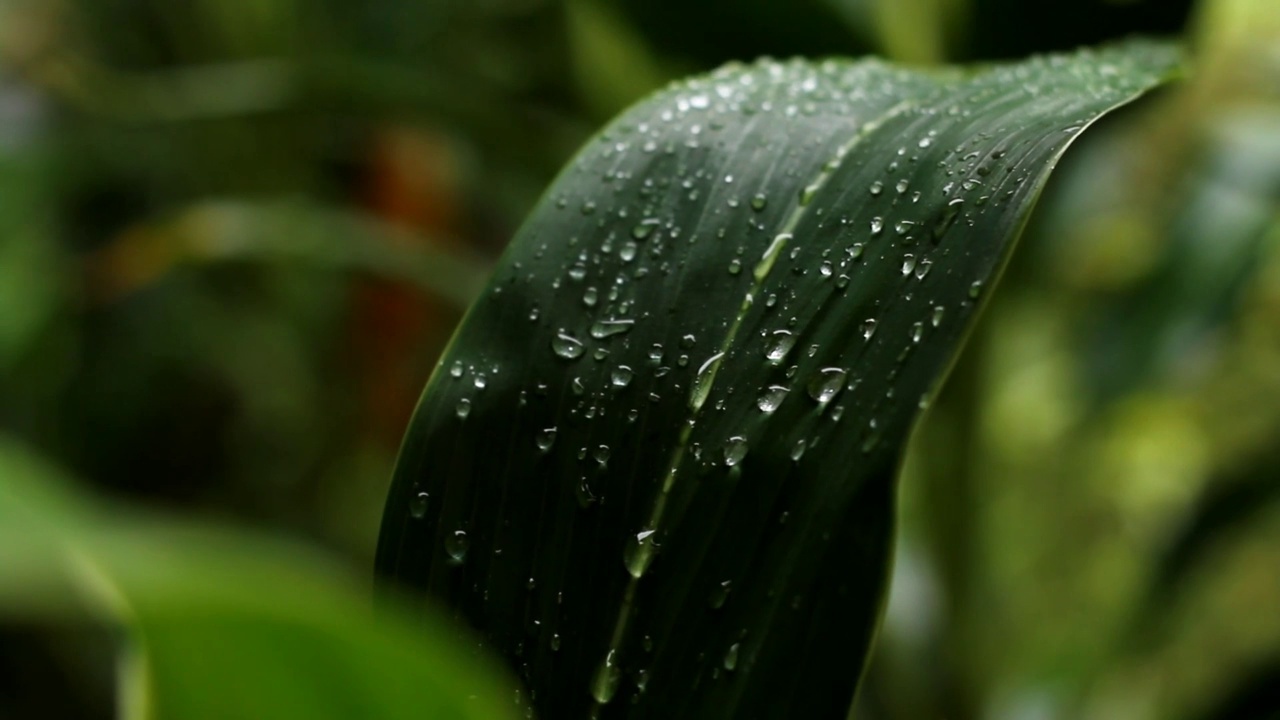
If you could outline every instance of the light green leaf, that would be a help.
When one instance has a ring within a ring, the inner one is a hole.
[[[553,718],[843,717],[855,690],[883,601],[894,514],[894,479],[908,433],[946,371],[1054,164],[1071,141],[1101,114],[1132,99],[1170,73],[1176,53],[1162,45],[1134,44],[976,71],[913,72],[872,60],[738,64],[670,87],[627,111],[579,154],[525,223],[431,379],[407,436],[384,518],[377,567],[389,585],[413,586],[446,603],[485,634],[526,680],[541,715]]]
[[[406,718],[496,719],[515,716],[519,694],[498,679],[475,645],[465,646],[434,616],[412,622],[399,612],[376,615],[362,583],[353,583],[304,549],[227,530],[179,524],[89,503],[70,489],[56,471],[13,442],[0,437],[0,614],[43,615],[52,620],[89,613],[126,629],[128,638],[119,663],[121,716],[127,718]]]

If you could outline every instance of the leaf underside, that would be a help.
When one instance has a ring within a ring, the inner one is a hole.
[[[513,664],[545,718],[843,718],[852,699],[885,596],[894,518],[894,478],[910,429],[957,353],[967,329],[1057,158],[1089,122],[1158,83],[1176,63],[1173,49],[1148,43],[1133,44],[969,72],[913,72],[873,60],[737,64],[662,91],[624,113],[581,151],[526,221],[435,371],[407,434],[384,516],[376,567],[383,587],[408,587],[446,605]]]

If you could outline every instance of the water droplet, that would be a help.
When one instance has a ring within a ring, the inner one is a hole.
[[[877,236],[882,233],[884,226],[883,218],[877,216],[872,218],[870,222],[870,230],[872,236]]]
[[[625,388],[630,384],[635,374],[630,367],[624,365],[620,365],[615,368],[611,374],[611,382],[614,387],[619,388]]]
[[[621,245],[619,249],[619,257],[624,262],[630,262],[636,258],[638,247],[635,242],[628,240]]]
[[[721,352],[710,357],[699,369],[696,374],[690,399],[690,408],[696,412],[701,408],[710,392],[717,370],[725,353]]]
[[[655,534],[656,530],[646,530],[636,534],[629,542],[624,549],[624,564],[628,572],[632,577],[637,579],[643,576],[654,558],[655,546],[650,538]]]
[[[469,546],[469,539],[466,532],[462,530],[458,530],[446,535],[444,543],[445,549],[450,559],[453,564],[461,564],[465,559]]]
[[[599,465],[606,465],[611,455],[611,449],[606,445],[601,444],[592,453],[592,457]]]
[[[569,269],[568,274],[571,279],[576,282],[582,281],[586,275],[586,266],[579,263],[574,265]]]
[[[535,443],[537,448],[542,452],[548,452],[554,444],[557,432],[557,428],[551,427],[539,431],[535,437]]]
[[[750,204],[752,208],[757,212],[762,211],[767,207],[767,198],[763,193],[759,193],[752,197]]]
[[[648,358],[652,364],[657,365],[661,363],[664,353],[663,347],[659,344],[654,344],[651,348],[648,354]]]
[[[737,275],[741,272],[742,264],[740,258],[733,258],[729,264],[728,269],[729,274],[733,275]]]
[[[726,671],[735,671],[738,662],[740,643],[733,643],[727,650],[723,660],[723,666]]]
[[[914,221],[906,220],[901,220],[895,223],[894,230],[897,235],[903,236],[910,232],[912,227],[916,224]]]
[[[932,230],[932,239],[935,243],[940,241],[943,236],[949,231],[959,217],[963,208],[964,198],[954,198],[944,207],[941,214],[935,223]]]
[[[856,261],[863,255],[864,249],[864,243],[856,243],[846,250],[850,261]]]
[[[581,213],[588,216],[593,214],[596,209],[596,204],[592,201],[585,201],[581,207]]]
[[[760,410],[766,414],[775,412],[790,390],[788,387],[780,385],[771,385],[761,394],[757,400],[757,405]]]
[[[696,344],[696,336],[692,334],[687,334],[682,336],[679,342],[679,346],[684,349],[692,349]]]
[[[926,258],[921,261],[917,267],[915,273],[916,280],[923,280],[930,272],[932,264],[932,260]]]
[[[590,335],[596,339],[603,339],[618,335],[627,333],[633,328],[635,321],[631,319],[611,319],[598,321],[593,324],[590,330]]]
[[[459,420],[465,420],[469,415],[471,411],[471,400],[464,398],[459,400],[455,408],[455,413]]]
[[[800,439],[794,445],[790,453],[790,457],[793,462],[798,462],[803,456],[807,448],[807,441],[804,439]]]
[[[909,181],[906,179],[902,179],[897,182],[895,187],[897,194],[904,194],[909,187]]]
[[[410,515],[416,519],[420,519],[424,517],[427,511],[429,504],[429,495],[425,492],[419,492],[411,500],[409,506]]]
[[[919,343],[923,334],[923,323],[918,321],[913,324],[911,332],[911,339],[913,343]]]
[[[636,240],[644,240],[649,237],[661,222],[656,218],[645,218],[632,228],[631,235]]]
[[[829,261],[823,261],[820,266],[819,270],[821,275],[824,277],[830,277],[833,273],[833,264]]]
[[[912,254],[909,253],[904,255],[901,269],[902,275],[910,275],[916,266],[916,257]]]
[[[455,361],[451,367],[449,372],[450,376],[456,379],[462,377],[464,373],[464,367],[462,361]]]
[[[712,589],[708,596],[708,604],[711,609],[720,609],[726,601],[731,591],[731,580],[726,580],[716,584]]]
[[[983,285],[983,281],[979,280],[974,282],[969,286],[968,295],[971,299],[977,299],[981,294]]]
[[[824,368],[811,379],[807,389],[811,398],[820,404],[824,404],[830,401],[843,389],[846,379],[846,372],[839,368]]]
[[[880,180],[876,180],[871,183],[868,189],[870,194],[873,196],[879,196],[883,191],[883,184]]]
[[[865,340],[869,340],[874,335],[876,327],[876,320],[873,318],[868,318],[861,324],[861,332]]]
[[[551,342],[552,348],[556,355],[564,359],[573,360],[580,358],[585,353],[585,346],[579,341],[562,330],[554,336]]]
[[[800,206],[803,207],[809,205],[822,185],[816,182],[805,187],[800,191],[798,201]]]
[[[939,305],[933,308],[931,319],[931,326],[938,327],[944,316],[945,310],[943,306]]]
[[[776,365],[781,364],[795,344],[796,340],[795,336],[789,330],[774,330],[766,346],[765,358],[772,364]]]
[[[613,698],[621,681],[621,669],[616,664],[616,653],[615,649],[610,649],[602,663],[595,674],[591,684],[591,692],[594,699],[601,704],[608,704]]]
[[[739,464],[747,454],[748,448],[745,437],[741,436],[734,436],[728,440],[724,449],[724,464],[728,467],[732,467]]]
[[[594,286],[590,286],[585,289],[582,299],[583,305],[589,308],[593,307],[598,303],[598,289]]]
[[[561,641],[559,633],[553,633],[550,639],[549,645],[551,650],[557,653],[561,646]]]

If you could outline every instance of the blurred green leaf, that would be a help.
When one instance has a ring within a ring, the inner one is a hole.
[[[894,480],[905,439],[949,365],[1054,164],[1073,138],[1104,112],[1137,96],[1171,72],[1175,54],[1163,45],[1135,44],[977,71],[910,72],[875,61],[738,65],[673,86],[626,112],[580,153],[528,219],[431,379],[403,447],[383,525],[377,568],[388,585],[407,585],[448,603],[520,670],[545,717],[623,718],[842,716],[851,701],[881,607],[894,517]]]
[[[122,717],[130,718],[294,717],[299,718],[513,718],[519,695],[497,678],[474,646],[469,650],[433,618],[410,621],[398,614],[374,615],[368,597],[310,553],[282,543],[223,530],[164,521],[112,507],[98,507],[75,494],[56,471],[11,440],[0,440],[0,613],[62,616],[87,609],[106,620],[123,624],[129,634],[120,664]]]

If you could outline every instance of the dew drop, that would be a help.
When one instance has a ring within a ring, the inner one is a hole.
[[[904,255],[901,271],[904,276],[912,273],[916,266],[916,257],[912,254],[909,253]]]
[[[981,295],[983,284],[984,283],[980,280],[974,282],[969,286],[968,295],[971,299],[976,299]]]
[[[868,318],[861,324],[861,332],[865,340],[869,340],[874,335],[876,327],[876,320],[873,318]]]
[[[919,343],[923,334],[923,323],[918,321],[913,324],[910,335],[913,343]]]
[[[449,372],[450,376],[456,379],[462,377],[464,373],[464,367],[462,361],[455,361],[451,367]]]
[[[731,589],[731,580],[726,580],[716,584],[712,589],[708,596],[708,606],[712,609],[718,609],[722,608],[729,596]]]
[[[600,465],[606,465],[611,455],[611,451],[609,446],[601,444],[592,453],[593,459]]]
[[[870,222],[870,230],[872,236],[877,236],[882,233],[884,226],[883,218],[878,216],[872,218]]]
[[[663,347],[659,344],[654,344],[651,348],[648,354],[649,361],[654,365],[660,364],[663,358],[664,352]]]
[[[444,543],[446,552],[452,564],[461,564],[465,559],[469,546],[469,539],[466,532],[462,530],[458,530],[446,535]]]
[[[809,205],[822,185],[816,182],[805,187],[800,191],[798,201],[800,206],[803,207]]]
[[[590,286],[585,289],[582,299],[583,305],[589,308],[593,307],[598,303],[598,289],[594,286]]]
[[[824,277],[830,277],[833,273],[833,264],[829,261],[823,261],[820,266],[819,270],[821,275]]]
[[[963,208],[964,198],[954,198],[944,207],[942,212],[933,226],[931,235],[932,239],[935,243],[940,241],[943,236],[949,231],[959,217]]]
[[[612,700],[618,688],[621,678],[621,670],[616,664],[615,656],[617,652],[611,648],[594,676],[591,685],[591,694],[598,704],[607,704]]]
[[[883,191],[883,184],[880,180],[876,180],[871,183],[868,189],[869,193],[873,196],[879,196]]]
[[[912,227],[916,224],[914,221],[906,220],[901,220],[895,223],[894,229],[895,233],[900,236],[903,236],[910,232]]]
[[[846,380],[846,372],[839,368],[825,368],[812,378],[808,385],[808,393],[812,399],[821,404],[829,403],[843,388]]]
[[[635,321],[630,319],[613,319],[597,321],[593,324],[590,330],[590,335],[596,339],[604,339],[629,332],[634,326]]]
[[[763,193],[759,193],[752,197],[750,204],[753,210],[759,212],[764,210],[767,205],[767,198]]]
[[[621,245],[619,249],[619,257],[624,262],[630,262],[636,258],[638,247],[634,241],[628,240]]]
[[[895,188],[897,193],[900,194],[904,194],[909,187],[909,181],[906,179],[900,179],[896,184]]]
[[[553,337],[551,343],[552,349],[557,356],[569,360],[575,360],[581,357],[585,351],[584,345],[578,340],[562,330]]]
[[[723,666],[726,671],[734,671],[737,666],[739,654],[740,643],[733,643],[727,650],[723,660]]]
[[[628,541],[624,551],[624,564],[629,574],[634,578],[639,579],[644,575],[652,561],[655,553],[655,547],[650,538],[654,535],[655,530],[643,530]]]
[[[738,258],[733,258],[729,264],[728,269],[729,274],[733,275],[737,275],[741,272],[742,266],[741,260]]]
[[[422,519],[426,514],[429,504],[429,495],[425,492],[419,492],[411,500],[409,506],[410,515],[415,519]]]
[[[863,255],[864,249],[864,243],[856,243],[846,250],[850,261],[856,261]]]
[[[765,355],[766,359],[772,364],[776,365],[781,364],[795,344],[796,339],[792,332],[780,329],[773,331],[767,344]]]
[[[624,365],[620,365],[615,367],[611,374],[611,383],[616,388],[625,388],[630,384],[634,376],[633,370],[629,367]]]
[[[931,323],[933,327],[938,327],[944,317],[945,309],[941,304],[933,308],[931,319]]]
[[[794,444],[790,453],[790,457],[793,462],[798,462],[803,456],[807,448],[807,441],[804,439],[800,439]]]
[[[757,398],[757,407],[764,413],[769,414],[776,411],[789,392],[789,388],[781,385],[771,385]]]
[[[469,399],[464,398],[459,400],[455,408],[455,414],[459,420],[464,420],[470,415],[472,403]]]
[[[657,218],[647,218],[642,220],[632,228],[631,235],[636,240],[644,240],[650,237],[660,222]]]
[[[739,464],[746,456],[748,449],[745,437],[741,436],[734,436],[728,440],[724,449],[724,463],[726,467],[733,467]]]
[[[557,428],[551,427],[539,431],[535,437],[535,446],[542,452],[548,452],[553,447],[557,432]]]

